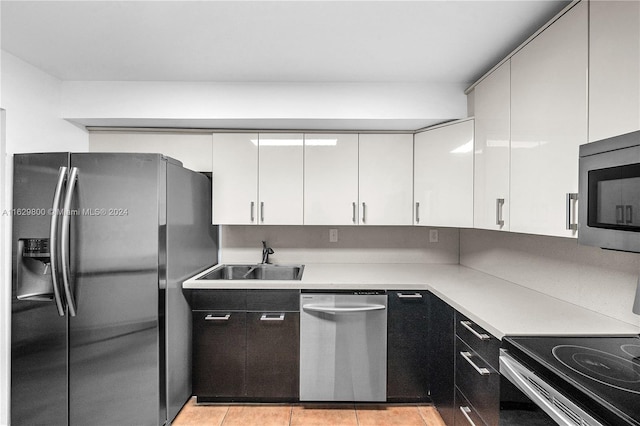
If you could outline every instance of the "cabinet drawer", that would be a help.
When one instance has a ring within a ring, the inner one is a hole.
[[[500,383],[500,376],[498,372],[475,352],[472,348],[467,345],[458,337],[456,340],[456,365],[455,382],[457,387],[463,394],[487,424],[492,425],[497,425],[499,421]]]
[[[247,290],[189,290],[190,295],[189,298],[192,310],[245,310],[246,308]]]
[[[494,337],[481,327],[460,313],[456,313],[456,335],[468,345],[481,357],[496,370],[499,370],[499,358],[500,340]]]
[[[248,290],[246,303],[247,311],[259,312],[262,311],[284,311],[295,312],[299,311],[299,306],[300,302],[299,297],[299,290]]]
[[[475,409],[463,395],[458,388],[456,388],[455,397],[455,403],[454,426],[484,426],[487,424],[482,419]]]

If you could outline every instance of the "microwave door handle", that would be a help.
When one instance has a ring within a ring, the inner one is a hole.
[[[628,224],[632,224],[633,222],[633,212],[632,205],[626,205],[625,208],[625,223]]]
[[[70,316],[75,317],[77,312],[75,299],[71,287],[71,281],[69,251],[71,208],[76,183],[78,178],[78,168],[72,167],[68,182],[64,203],[64,212],[61,230],[61,248],[62,278]]]
[[[58,240],[60,205],[63,188],[67,175],[67,167],[60,167],[52,204],[52,210],[50,226],[50,238],[49,242],[50,248],[50,263],[52,284],[56,306],[58,313],[61,317],[65,315],[65,308],[61,293],[60,284],[60,279],[58,267],[59,262],[58,257]]]

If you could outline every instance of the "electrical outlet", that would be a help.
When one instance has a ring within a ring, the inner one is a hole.
[[[429,230],[429,242],[432,243],[437,243],[439,239],[438,230],[436,229],[433,229]]]
[[[329,232],[329,242],[330,242],[334,243],[338,241],[338,230],[336,229],[330,229]]]

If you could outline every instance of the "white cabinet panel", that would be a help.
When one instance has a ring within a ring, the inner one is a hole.
[[[578,146],[587,142],[587,2],[580,2],[511,58],[511,188],[510,231],[547,235],[575,236],[575,232],[566,230],[566,193],[578,192]]]
[[[478,84],[474,90],[475,142],[474,189],[474,227],[482,229],[503,230],[509,230],[509,213],[510,199],[509,194],[510,166],[510,77],[510,61],[507,61]],[[503,204],[497,201],[504,200]]]
[[[413,191],[412,187],[413,179],[413,134],[360,134],[359,141],[359,192],[360,210],[359,214],[360,224],[367,225],[411,225],[413,221],[413,210],[412,205]]]
[[[284,134],[260,133],[259,141],[259,223],[267,225],[303,225],[303,134]]]
[[[358,134],[305,134],[304,159],[304,224],[311,225],[352,225],[358,223]]]
[[[473,227],[473,170],[474,124],[473,120],[463,121],[415,134],[414,159],[414,183],[415,223],[419,225],[457,227]]]
[[[159,153],[181,161],[185,167],[198,172],[212,172],[211,134],[183,133],[152,133],[130,132],[90,132],[89,139],[89,152],[122,152],[145,153]]]
[[[589,142],[638,130],[640,129],[640,1],[591,0],[590,4],[589,55]]]
[[[257,223],[258,205],[258,133],[214,133],[213,138],[212,150],[213,180],[213,224],[248,224]]]

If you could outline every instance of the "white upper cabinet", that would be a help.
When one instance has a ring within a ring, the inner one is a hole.
[[[258,188],[258,133],[214,133],[212,147],[213,203],[213,224],[257,224]]]
[[[590,4],[589,65],[589,142],[633,131],[640,130],[640,1],[616,1],[592,0]]]
[[[290,224],[294,225],[303,223],[303,134],[215,133],[213,137],[212,151],[213,179],[213,224]]]
[[[259,224],[272,225],[303,225],[303,134],[290,134],[260,133],[259,138],[259,177],[258,191],[259,197],[258,218]]]
[[[473,118],[415,134],[414,146],[414,221],[416,225],[453,227],[473,227],[473,177],[474,125]]]
[[[566,193],[577,193],[578,185],[578,146],[587,142],[587,4],[583,1],[572,8],[511,58],[511,183],[510,231],[547,235],[575,237],[575,231],[567,230],[566,215],[574,216],[575,205],[567,211]]]
[[[411,225],[413,221],[412,199],[413,195],[413,134],[359,134],[359,224],[364,225]]]
[[[509,168],[510,160],[510,61],[507,61],[494,71],[477,85],[474,90],[475,142],[474,193],[474,227],[482,229],[499,230],[509,230],[509,208],[510,204],[509,189],[510,172]]]
[[[304,223],[308,225],[353,225],[358,223],[358,134],[304,134]]]
[[[89,135],[89,152],[121,152],[144,153],[159,153],[173,158],[182,162],[185,167],[198,172],[212,172],[211,155],[211,133],[204,134],[192,133],[147,133],[134,131],[128,132],[109,132],[91,131]]]

